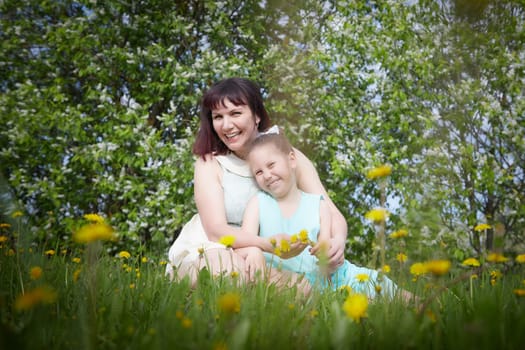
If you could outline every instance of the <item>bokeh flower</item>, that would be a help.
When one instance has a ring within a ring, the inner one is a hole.
[[[418,277],[428,272],[427,268],[426,268],[425,264],[424,264],[420,262],[415,262],[417,263],[412,264],[410,268],[410,273],[416,277]]]
[[[502,254],[493,252],[494,253],[490,253],[487,257],[487,261],[489,262],[498,263],[503,263],[508,261],[509,259]]]
[[[131,255],[129,252],[125,251],[120,251],[118,254],[118,256],[119,258],[128,259],[132,256]]]
[[[54,251],[56,250],[51,249],[49,250],[47,250],[43,253],[47,256],[54,256],[56,252]]]
[[[29,273],[32,280],[38,280],[42,275],[43,270],[42,269],[40,266],[35,266],[31,268]]]
[[[392,233],[389,237],[394,239],[398,239],[404,237],[406,237],[408,235],[408,231],[405,229],[401,229]]]
[[[491,225],[484,223],[480,223],[482,224],[479,224],[474,227],[474,231],[478,232],[493,228],[491,226]]]
[[[56,301],[57,294],[51,287],[47,286],[41,286],[27,292],[18,296],[15,301],[14,306],[15,310],[20,311],[24,311],[29,310],[40,304],[50,304]]]
[[[386,209],[382,208],[375,208],[366,213],[365,216],[367,219],[373,222],[377,223],[385,221],[388,216],[389,216],[389,212]]]
[[[402,253],[398,253],[396,256],[396,260],[400,262],[400,263],[404,263],[408,258],[406,254]]]
[[[390,273],[391,271],[391,267],[388,265],[384,265],[382,268],[382,272],[386,274]]]
[[[520,297],[525,297],[525,289],[514,289],[513,291],[515,295],[519,296]]]
[[[479,267],[480,266],[480,262],[475,258],[467,258],[469,259],[465,259],[462,263],[462,265],[467,266],[475,267]]]
[[[93,223],[103,223],[105,222],[104,218],[97,214],[86,214],[82,217],[88,221],[92,222]]]
[[[440,259],[436,259],[438,260],[431,260],[424,263],[425,267],[428,271],[434,275],[439,276],[446,274],[450,270],[451,266],[451,262],[448,260]]]
[[[366,295],[362,294],[350,294],[347,298],[343,304],[343,309],[347,316],[352,319],[356,322],[360,322],[363,317],[366,317],[366,313],[368,308],[368,300]]]
[[[9,239],[8,237],[4,235],[0,235],[0,244],[7,242]]]
[[[518,263],[525,263],[525,254],[520,254],[516,256],[515,261]]]
[[[23,212],[21,211],[16,211],[14,212],[13,212],[11,216],[12,218],[16,218],[22,216],[23,216]]]
[[[241,299],[239,294],[235,293],[228,293],[221,295],[218,299],[218,305],[219,309],[222,313],[229,314],[238,313],[240,312],[241,304]]]
[[[228,248],[232,248],[233,245],[235,241],[235,236],[231,235],[225,235],[220,238],[219,242]]]
[[[358,274],[354,277],[359,281],[357,282],[363,283],[369,281],[369,276],[367,274],[361,273],[362,274]]]
[[[73,235],[73,239],[78,243],[88,243],[93,242],[99,240],[111,240],[115,239],[114,231],[112,227],[105,223],[91,223],[83,226],[77,231]]]
[[[375,179],[385,177],[390,175],[392,171],[392,167],[389,165],[385,164],[371,169],[367,172],[366,177],[369,179]]]

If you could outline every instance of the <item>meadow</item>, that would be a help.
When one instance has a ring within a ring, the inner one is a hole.
[[[383,271],[399,285],[418,296],[418,302],[407,302],[397,299],[379,298],[369,301],[347,288],[304,296],[293,289],[279,288],[260,279],[250,284],[241,284],[237,275],[210,276],[204,269],[195,288],[191,287],[187,280],[171,281],[164,274],[166,262],[164,254],[145,253],[138,257],[126,251],[109,253],[107,248],[116,235],[103,219],[87,215],[84,226],[77,232],[76,243],[70,247],[44,250],[17,237],[17,225],[1,224],[0,243],[0,349],[168,349],[403,349],[525,349],[525,255],[506,257],[500,254],[490,254],[483,258],[471,258],[463,261],[443,260],[414,262],[399,254]],[[397,234],[397,239],[405,239],[403,232]]]

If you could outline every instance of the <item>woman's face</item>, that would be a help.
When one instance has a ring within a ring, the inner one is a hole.
[[[241,105],[237,106],[231,103],[229,99],[224,99],[224,105],[219,105],[217,109],[212,109],[211,114],[213,127],[222,142],[234,153],[243,160],[245,155],[247,146],[258,134],[257,125],[260,119],[258,116],[254,116],[248,105]]]

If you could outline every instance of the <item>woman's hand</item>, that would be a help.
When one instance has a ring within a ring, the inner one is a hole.
[[[242,248],[239,248],[235,250],[245,261],[245,274],[249,281],[254,281],[260,270],[260,275],[263,276],[265,271],[266,263],[264,256],[260,248],[254,247],[246,247]]]
[[[291,244],[291,236],[286,234],[277,234],[270,237],[270,241],[275,240],[276,248],[280,248],[280,253],[279,257],[283,259],[288,259],[296,256],[300,254],[308,245],[299,241],[299,240]],[[288,241],[284,245],[285,247],[289,247],[289,249],[282,249],[283,245],[282,241]],[[273,250],[271,253],[276,254]]]

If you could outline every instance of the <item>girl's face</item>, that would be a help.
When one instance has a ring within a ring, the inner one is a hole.
[[[224,99],[224,107],[222,104],[212,110],[211,114],[213,127],[221,141],[234,153],[239,157],[245,159],[247,145],[258,135],[257,124],[261,121],[259,117],[254,115],[248,105],[241,105],[237,106],[231,103],[229,99]]]
[[[258,146],[251,151],[248,158],[251,170],[259,187],[264,191],[276,198],[281,198],[285,196],[295,184],[294,170],[296,167],[296,159],[294,153],[284,154],[274,144],[267,144]]]

